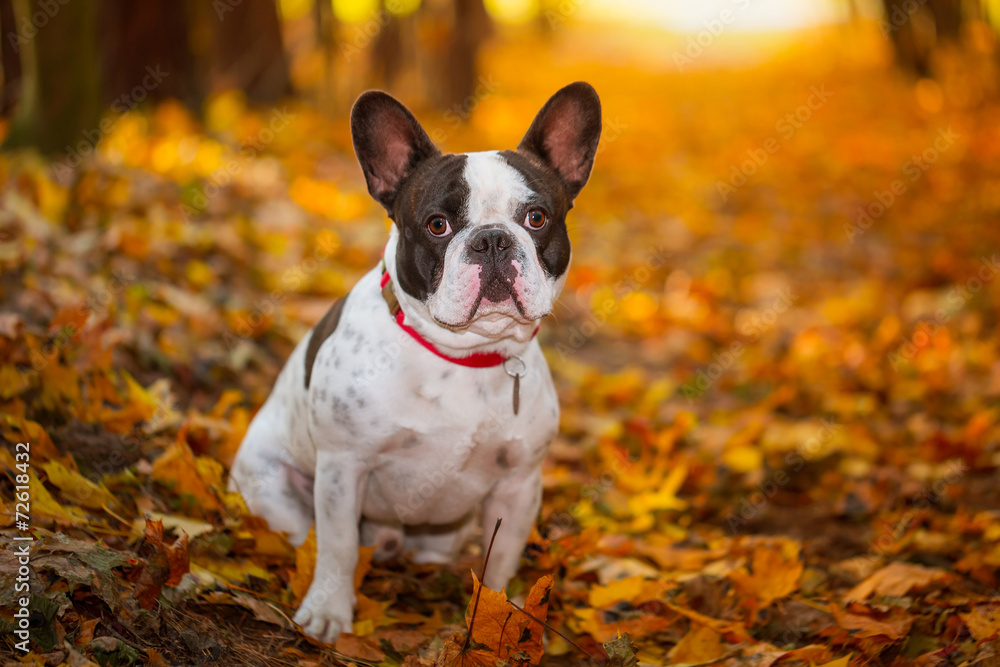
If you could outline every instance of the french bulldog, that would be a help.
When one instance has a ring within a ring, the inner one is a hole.
[[[406,551],[420,564],[451,561],[481,521],[487,543],[497,518],[503,518],[483,583],[498,590],[514,575],[542,501],[541,464],[558,426],[559,408],[553,381],[535,335],[562,289],[572,253],[565,218],[590,175],[602,129],[599,97],[589,84],[577,81],[556,92],[541,108],[516,150],[443,154],[407,108],[383,91],[369,91],[359,96],[350,115],[354,148],[372,197],[384,206],[392,223],[382,260],[330,309],[291,354],[266,402],[253,419],[233,463],[229,489],[241,492],[249,509],[300,546],[315,523],[317,555],[314,579],[294,618],[306,634],[329,643],[352,629],[355,596],[352,582],[360,545],[375,546],[375,559],[386,559]]]

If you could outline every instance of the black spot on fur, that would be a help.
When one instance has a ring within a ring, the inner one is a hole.
[[[334,303],[330,309],[313,329],[307,346],[305,358],[305,387],[309,389],[314,363],[319,350],[325,340],[335,332],[339,323],[343,308],[348,298],[349,294]]]

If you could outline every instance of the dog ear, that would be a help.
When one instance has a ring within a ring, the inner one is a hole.
[[[396,197],[403,182],[420,162],[440,153],[408,108],[383,91],[371,90],[362,94],[354,104],[351,115],[351,130],[356,155],[366,178],[369,193],[386,208],[391,218]]]
[[[588,180],[598,145],[602,128],[600,100],[594,88],[586,82],[576,82],[566,86],[554,94],[541,109],[518,146],[518,150],[534,154],[555,170],[565,184],[571,201],[575,198]]]

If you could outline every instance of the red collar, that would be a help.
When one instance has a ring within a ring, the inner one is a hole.
[[[455,357],[442,352],[413,328],[404,322],[404,314],[394,291],[390,276],[383,262],[380,286],[385,300],[397,324],[401,328],[425,348],[439,357],[455,364],[468,367],[481,368],[493,367],[502,365],[508,358],[496,352],[486,353],[477,352],[465,357]],[[532,338],[538,333],[540,325],[533,331]]]

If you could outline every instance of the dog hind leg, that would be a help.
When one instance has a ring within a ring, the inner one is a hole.
[[[276,418],[272,404],[266,403],[251,424],[235,459],[229,480],[229,490],[241,493],[251,513],[266,519],[270,529],[287,533],[290,542],[296,546],[301,545],[307,537],[313,521],[312,478],[298,470],[292,463],[282,460],[280,443],[288,439],[288,435],[282,427],[282,421]]]
[[[375,522],[363,519],[361,524],[360,535],[361,546],[372,546],[376,548],[372,558],[376,562],[383,562],[396,556],[403,550],[404,540],[404,531],[402,526]]]
[[[407,529],[403,547],[406,552],[411,553],[414,562],[424,564],[446,564],[453,561],[476,529],[476,522],[471,514],[456,522],[443,526],[419,526]]]

